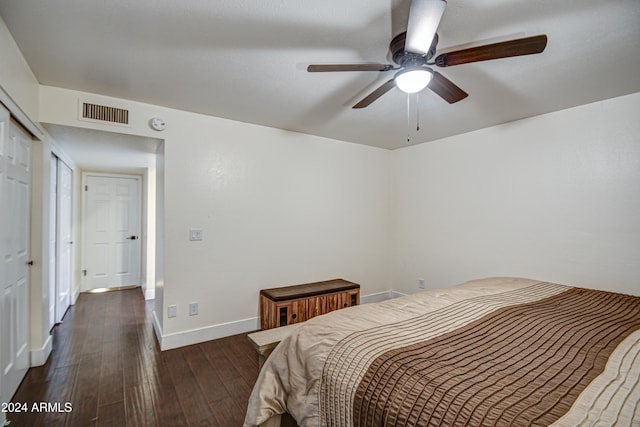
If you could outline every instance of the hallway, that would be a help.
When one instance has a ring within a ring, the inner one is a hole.
[[[53,330],[53,351],[44,366],[30,369],[11,402],[27,412],[6,414],[12,426],[203,426],[236,427],[242,425],[249,395],[258,373],[257,357],[245,334],[234,336],[168,351],[160,352],[152,327],[151,303],[146,306],[140,288],[96,294],[83,293],[69,310],[62,323]]]

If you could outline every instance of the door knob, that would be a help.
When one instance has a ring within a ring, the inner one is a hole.
[[[126,239],[133,240],[137,240],[138,238],[138,236],[133,235],[131,236],[126,238]]]

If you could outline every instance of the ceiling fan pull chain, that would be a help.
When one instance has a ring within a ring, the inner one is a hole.
[[[417,126],[416,130],[419,131],[420,131],[420,108],[419,97],[419,93],[420,92],[416,93],[416,101],[417,107],[416,105],[417,113]]]
[[[410,142],[410,95],[411,94],[407,93],[407,142]]]

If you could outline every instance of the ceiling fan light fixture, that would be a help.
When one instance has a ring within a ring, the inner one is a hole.
[[[396,86],[405,93],[416,93],[424,89],[430,82],[433,76],[432,72],[423,68],[415,68],[411,69],[406,69],[398,73],[395,77]]]

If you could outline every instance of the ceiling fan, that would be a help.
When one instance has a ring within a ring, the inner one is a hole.
[[[389,47],[392,59],[396,65],[376,63],[356,64],[312,64],[307,67],[307,72],[366,71],[375,71],[382,72],[397,70],[394,76],[353,106],[354,109],[365,108],[396,86],[406,93],[416,93],[427,87],[451,104],[466,98],[468,94],[443,75],[433,70],[431,66],[445,67],[481,61],[540,53],[545,49],[547,42],[547,35],[538,35],[459,50],[438,55],[433,62],[429,61],[435,56],[438,39],[436,32],[446,6],[446,0],[411,0],[407,27],[407,31],[396,36],[391,42]]]

